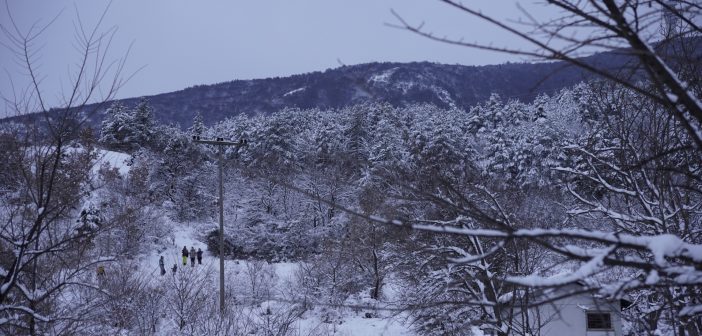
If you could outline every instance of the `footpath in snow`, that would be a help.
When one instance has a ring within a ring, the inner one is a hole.
[[[398,314],[394,311],[374,310],[361,308],[369,305],[382,306],[375,301],[367,298],[358,298],[347,301],[348,308],[308,302],[309,308],[291,326],[296,330],[295,335],[385,335],[389,336],[402,335],[415,335],[410,330],[405,314]],[[233,291],[237,301],[250,309],[265,309],[279,305],[296,303],[289,298],[299,289],[294,286],[295,274],[299,265],[293,262],[269,263],[261,261],[225,260],[225,287]],[[166,285],[165,281],[172,277],[171,270],[175,263],[179,272],[204,272],[218,288],[219,278],[219,258],[207,251],[207,245],[200,240],[194,228],[176,224],[171,237],[166,238],[167,244],[143,256],[139,264],[140,272],[154,279],[161,279],[160,285]],[[185,245],[189,249],[203,249],[203,264],[192,266],[189,258],[187,264],[183,267],[181,251]],[[160,256],[164,256],[166,272],[166,276],[160,277],[159,260]]]

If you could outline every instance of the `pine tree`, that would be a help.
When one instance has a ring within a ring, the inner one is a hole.
[[[101,127],[101,134],[99,142],[109,149],[121,151],[125,151],[130,149],[130,146],[125,141],[127,130],[132,122],[131,111],[120,102],[116,102],[104,113],[108,116],[103,120]]]
[[[153,110],[146,98],[143,97],[133,112],[133,132],[131,142],[141,147],[147,147],[153,139],[156,127],[153,115]]]
[[[140,148],[150,146],[154,139],[156,126],[153,117],[152,109],[146,99],[142,99],[135,109],[130,109],[118,102],[114,103],[106,112],[107,116],[102,124],[100,142],[109,149],[131,152],[138,150]]]
[[[188,129],[187,133],[191,136],[196,136],[200,137],[205,131],[206,127],[204,124],[202,115],[199,111],[194,117],[192,126]]]

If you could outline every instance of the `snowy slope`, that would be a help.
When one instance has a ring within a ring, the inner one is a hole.
[[[290,262],[270,263],[261,261],[225,260],[225,285],[243,306],[237,306],[248,316],[261,315],[264,319],[266,309],[276,310],[289,309],[291,305],[297,304],[290,299],[291,291],[298,291],[294,284],[298,264]],[[351,306],[347,308],[324,305],[314,305],[293,322],[291,326],[295,335],[345,335],[349,336],[382,335],[390,336],[415,335],[410,329],[405,315],[390,311],[363,309],[357,307],[372,304],[373,300],[366,298],[349,299],[345,304]],[[219,274],[219,260],[217,256],[210,254],[203,240],[202,229],[206,224],[186,224],[171,222],[171,232],[165,240],[167,244],[155,246],[153,250],[139,258],[138,271],[145,276],[154,279],[151,286],[167,286],[173,275],[171,271],[172,266],[176,263],[179,272],[203,274],[218,288]],[[181,251],[184,246],[203,249],[203,264],[192,266],[189,259],[186,266],[182,266]],[[167,271],[164,277],[159,276],[158,260],[162,254],[164,258]],[[170,335],[176,331],[165,322],[159,331],[159,335]],[[252,285],[253,279],[258,279],[258,285]],[[372,313],[373,318],[367,318],[365,313]],[[219,296],[215,293],[211,293],[214,298]]]

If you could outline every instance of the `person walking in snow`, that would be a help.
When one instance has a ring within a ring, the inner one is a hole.
[[[177,271],[177,265],[175,262],[174,264],[171,270],[172,270],[173,275],[175,276],[175,275]]]
[[[199,248],[198,247],[197,254],[197,258],[198,264],[200,264],[201,266],[202,256],[203,251]]]
[[[194,248],[194,247],[191,246],[190,253],[191,262],[191,266],[194,267],[195,265],[196,252]]]
[[[188,250],[186,246],[185,245],[182,251],[183,265],[187,265],[187,260],[189,255]]]
[[[159,261],[159,265],[161,272],[162,277],[166,272],[164,262],[164,257],[162,256],[161,255]]]
[[[98,284],[100,287],[104,286],[106,282],[106,278],[105,267],[102,265],[98,265],[97,270],[97,278]]]

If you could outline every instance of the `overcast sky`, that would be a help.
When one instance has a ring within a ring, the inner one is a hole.
[[[395,61],[400,62],[423,61],[470,65],[494,64],[520,60],[506,55],[480,51],[437,43],[385,24],[397,22],[389,10],[393,9],[412,23],[425,22],[426,30],[472,41],[491,42],[497,45],[515,45],[509,36],[435,0],[209,0],[205,1],[181,0],[117,0],[112,2],[103,25],[105,29],[115,26],[119,28],[112,43],[110,57],[118,58],[132,45],[125,69],[126,74],[142,69],[118,92],[120,98],[148,95],[178,90],[197,84],[209,84],[232,80],[283,76],[338,67],[342,63],[348,65],[377,61]],[[8,0],[8,6],[20,29],[25,30],[35,23],[46,24],[59,13],[58,19],[46,30],[40,41],[39,70],[43,76],[42,89],[53,100],[60,91],[60,83],[66,83],[70,72],[68,65],[77,61],[78,55],[73,47],[73,28],[77,11],[86,26],[93,26],[109,2],[102,0]],[[16,88],[23,86],[23,72],[13,61],[10,53],[3,46],[0,55],[3,70],[0,91],[5,96],[11,96],[10,77]],[[521,16],[514,0],[483,0],[470,3],[499,18],[512,19]],[[1,8],[0,23],[9,27],[7,8]],[[528,9],[538,15],[548,15],[539,6]]]

